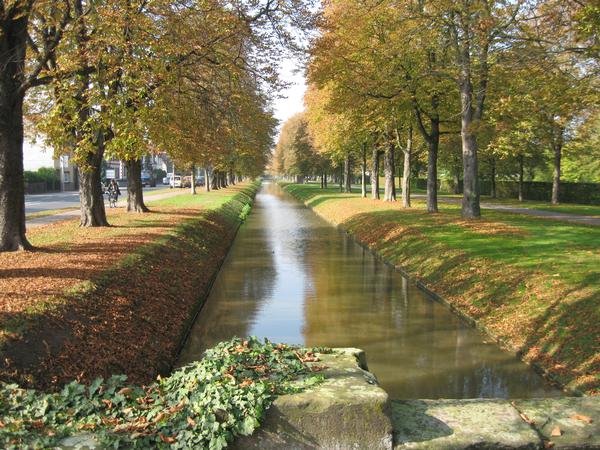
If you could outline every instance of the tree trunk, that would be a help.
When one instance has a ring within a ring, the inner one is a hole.
[[[459,85],[461,104],[461,137],[462,143],[463,179],[462,218],[477,218],[481,216],[480,207],[480,195],[478,179],[478,159],[477,155],[478,149],[475,131],[476,119],[481,118],[483,104],[482,101],[485,93],[483,90],[478,96],[478,100],[481,98],[481,104],[474,105],[473,85],[471,80],[470,53],[470,48],[466,42],[460,53],[460,64]]]
[[[191,182],[190,191],[191,195],[196,195],[196,167],[193,165],[192,165],[190,174],[191,178]]]
[[[211,188],[210,183],[211,185],[211,181],[210,179],[211,175],[208,167],[206,165],[204,168],[205,190],[206,192],[210,192]]]
[[[80,168],[80,190],[79,188],[81,217],[80,218],[80,226],[85,227],[90,227],[109,226],[106,217],[104,198],[102,193],[101,176],[101,164],[104,152],[104,142],[99,142],[95,152],[88,155],[85,168]]]
[[[219,189],[218,182],[218,170],[214,169],[213,169],[211,173],[210,180],[211,188],[212,190],[216,190]]]
[[[328,175],[326,171],[324,174],[324,188],[327,189],[328,185]]]
[[[385,177],[384,196],[384,201],[396,201],[395,182],[394,152],[394,145],[388,144],[385,151],[384,156],[384,173]]]
[[[352,183],[351,176],[351,160],[350,155],[346,154],[344,161],[344,192],[349,193],[352,191],[351,188],[351,181]]]
[[[415,100],[414,111],[417,120],[416,122],[423,137],[427,144],[428,148],[427,179],[427,211],[430,213],[437,213],[438,209],[437,190],[438,186],[437,179],[437,164],[440,135],[440,121],[438,112],[439,100],[437,95],[432,95],[430,100],[433,113],[429,117],[430,132],[425,127],[421,111]]]
[[[492,159],[491,164],[491,191],[490,193],[491,197],[495,199],[497,197],[496,188],[496,164],[495,159]]]
[[[28,14],[16,19],[7,19],[0,30],[0,65],[2,69],[0,76],[0,251],[28,250],[32,248],[26,237],[23,167],[23,94],[19,92],[23,76],[26,45]]]
[[[408,135],[406,147],[403,151],[404,157],[403,171],[402,184],[402,199],[404,208],[411,208],[410,191],[410,177],[411,163],[412,145],[413,135],[412,137],[413,130],[411,125],[408,131]]]
[[[428,143],[427,190],[427,211],[430,213],[438,213],[437,187],[437,161],[438,157],[439,135],[437,131],[432,131],[431,138]]]
[[[320,188],[323,189],[324,187],[324,175],[325,174],[321,173],[320,178]]]
[[[344,188],[344,182],[343,184],[344,174],[344,166],[342,165],[340,165],[339,180],[339,186],[340,192],[343,192]]]
[[[552,192],[551,203],[555,205],[559,203],[559,194],[561,171],[562,143],[562,139],[558,140],[560,141],[554,143],[553,147],[554,153],[554,164],[553,173]]]
[[[461,193],[460,184],[460,174],[458,170],[455,170],[453,176],[453,193],[455,194],[459,194]]]
[[[463,167],[463,185],[462,216],[465,218],[477,218],[481,216],[480,207],[480,199],[478,177],[477,144],[475,136],[471,130],[473,125],[472,122],[463,120],[462,129]]]
[[[524,162],[524,158],[522,154],[521,153],[518,157],[519,167],[519,171],[518,192],[518,199],[521,203],[524,199],[523,192],[523,186]]]
[[[366,158],[366,152],[367,144],[363,142],[362,151],[362,156],[361,177],[361,196],[362,198],[366,198],[367,194],[366,181],[366,167],[367,169],[366,163],[367,165]]]
[[[371,182],[371,191],[372,199],[380,199],[379,188],[379,163],[380,151],[374,146],[372,153],[372,159]]]
[[[140,159],[134,159],[136,160],[125,161],[127,172],[127,212],[133,212],[144,213],[149,211],[144,202],[143,195],[143,189],[141,179],[141,175],[142,163]]]

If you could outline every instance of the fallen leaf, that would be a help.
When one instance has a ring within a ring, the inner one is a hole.
[[[592,418],[591,418],[588,416],[580,414],[575,414],[569,417],[572,419],[582,421],[587,423],[590,424],[593,422]]]
[[[167,414],[163,412],[159,412],[156,416],[153,421],[153,423],[157,423],[159,422],[167,416]]]
[[[563,434],[561,429],[557,426],[556,426],[552,429],[551,433],[551,437],[558,437],[562,435]]]
[[[166,436],[161,433],[160,432],[159,436],[162,442],[170,444],[177,442],[176,441],[175,437],[170,436]]]
[[[191,427],[195,427],[196,426],[196,422],[190,417],[187,417],[187,422]]]
[[[519,413],[521,418],[527,423],[531,425],[535,423],[535,422],[523,413]]]
[[[125,396],[131,393],[132,391],[132,389],[128,387],[124,387],[118,391],[118,394],[125,395]]]

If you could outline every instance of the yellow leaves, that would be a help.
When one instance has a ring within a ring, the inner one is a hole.
[[[569,417],[571,418],[571,419],[580,421],[590,424],[593,422],[593,419],[588,416],[581,414],[576,413]]]

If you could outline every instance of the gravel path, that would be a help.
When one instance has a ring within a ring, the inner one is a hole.
[[[600,226],[600,217],[573,214],[542,210],[523,207],[518,207],[511,205],[504,204],[488,203],[484,201],[480,205],[482,209],[487,209],[508,212],[508,213],[521,214],[547,219],[563,221],[580,224],[595,226]],[[461,200],[456,198],[438,197],[438,201],[446,203],[460,204]],[[426,199],[426,195],[421,194],[412,195],[412,198]]]

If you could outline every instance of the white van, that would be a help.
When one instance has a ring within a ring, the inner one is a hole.
[[[182,177],[178,175],[173,175],[170,179],[170,188],[181,188],[182,186]]]

